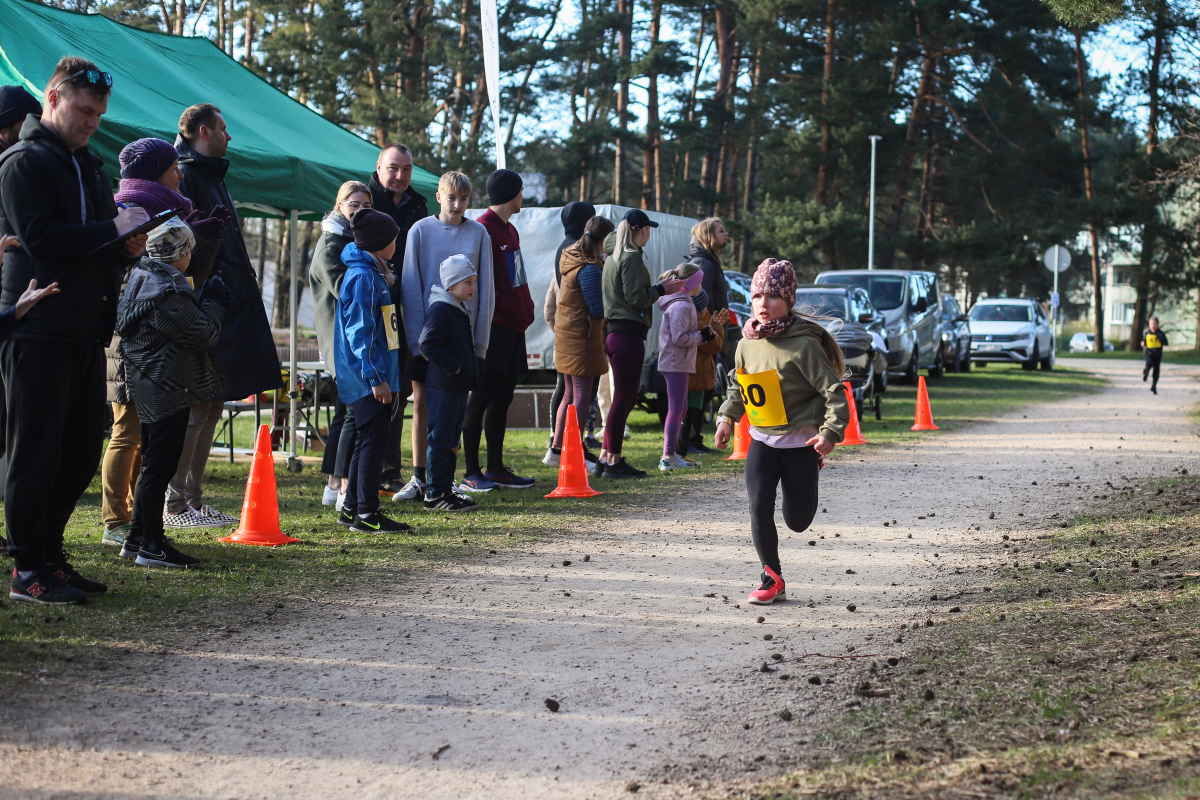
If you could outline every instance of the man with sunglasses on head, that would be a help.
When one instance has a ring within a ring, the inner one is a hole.
[[[60,291],[28,312],[15,334],[0,346],[0,369],[8,389],[6,434],[9,456],[4,510],[14,568],[10,598],[46,604],[83,603],[88,595],[104,593],[104,584],[82,577],[68,562],[63,546],[64,530],[76,504],[97,471],[106,422],[104,350],[112,336],[121,281],[126,268],[145,250],[146,234],[112,243],[149,219],[144,208],[118,209],[100,159],[86,148],[108,106],[113,77],[85,58],[63,57],[46,84],[41,119],[29,114],[21,127],[20,141],[0,154],[0,235],[16,235],[22,246],[5,251],[0,286],[0,310],[11,307],[33,279],[41,286],[57,281]]]
[[[183,177],[177,189],[205,215],[211,215],[219,205],[230,211],[231,219],[226,223],[211,275],[220,276],[232,294],[232,305],[226,309],[220,337],[212,352],[229,389],[224,397],[192,405],[183,451],[177,471],[169,484],[164,519],[165,527],[182,528],[220,527],[235,524],[237,519],[203,502],[204,472],[213,442],[215,429],[223,414],[225,400],[240,400],[281,386],[281,366],[234,203],[224,179],[230,163],[226,156],[231,138],[219,108],[206,102],[186,108],[180,116],[175,144]]]
[[[412,188],[413,157],[410,148],[400,143],[385,144],[378,157],[376,168],[368,183],[372,197],[374,209],[390,216],[396,223],[399,229],[395,253],[389,263],[395,276],[400,276],[403,267],[408,232],[417,221],[429,216],[427,199]],[[407,364],[401,363],[401,390],[395,394],[396,400],[393,404],[393,417],[389,445],[385,457],[381,488],[394,495],[405,488],[401,456],[401,447],[403,440],[403,421],[408,397],[411,393],[411,376]],[[401,306],[400,283],[398,279],[391,288],[392,299],[398,310]],[[399,332],[401,353],[408,353],[405,331],[402,323]],[[414,494],[411,499],[420,499]]]

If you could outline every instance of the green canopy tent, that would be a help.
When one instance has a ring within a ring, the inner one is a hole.
[[[0,84],[23,85],[38,97],[61,55],[72,54],[88,58],[113,75],[113,92],[103,122],[90,143],[103,160],[110,177],[118,178],[118,153],[130,141],[148,136],[174,141],[179,116],[187,106],[208,101],[221,108],[232,138],[226,181],[242,215],[291,218],[291,264],[298,264],[295,228],[298,219],[320,219],[322,210],[330,208],[343,181],[363,178],[373,169],[379,150],[375,145],[344,129],[266,83],[205,38],[189,38],[130,28],[101,16],[64,11],[25,0],[0,0]],[[432,203],[438,177],[414,166],[412,186]],[[291,270],[291,362],[295,362],[297,303],[297,275]],[[293,398],[290,417],[291,445],[294,454],[296,412]],[[291,396],[295,398],[295,369],[291,369]]]

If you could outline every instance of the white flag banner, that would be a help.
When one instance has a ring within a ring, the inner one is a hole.
[[[493,121],[496,153],[496,169],[506,169],[506,161],[500,121],[499,52],[498,27],[498,16],[496,0],[481,0],[481,32],[486,82]]]

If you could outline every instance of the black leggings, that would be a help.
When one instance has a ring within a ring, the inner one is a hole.
[[[778,535],[774,517],[776,489],[782,480],[782,510],[785,523],[790,530],[797,532],[805,531],[813,520],[818,504],[818,481],[820,457],[813,447],[791,448],[774,448],[752,439],[746,461],[745,471],[751,517],[751,532],[760,563],[782,574],[778,548]]]
[[[504,469],[503,453],[508,413],[520,373],[486,373],[481,376],[478,387],[470,393],[463,431],[463,450],[466,474],[470,476],[481,472],[479,454],[481,438],[486,436],[487,454],[487,472],[498,472]]]
[[[1152,377],[1152,389],[1156,389],[1157,383],[1159,379],[1163,352],[1162,348],[1147,348],[1145,351],[1145,364],[1143,376],[1144,382],[1147,377]]]

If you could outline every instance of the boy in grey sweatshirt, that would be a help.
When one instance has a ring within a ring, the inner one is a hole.
[[[452,171],[441,176],[436,197],[442,209],[437,216],[421,219],[409,230],[400,280],[404,326],[411,353],[404,371],[413,384],[413,414],[412,435],[414,475],[401,491],[393,495],[393,500],[412,502],[423,498],[426,487],[427,435],[429,414],[424,391],[429,362],[420,355],[418,343],[425,324],[431,289],[441,283],[440,266],[448,257],[464,254],[477,268],[477,293],[465,304],[472,327],[475,358],[483,358],[487,351],[495,302],[491,239],[483,225],[464,217],[472,191],[470,179],[464,174]]]

